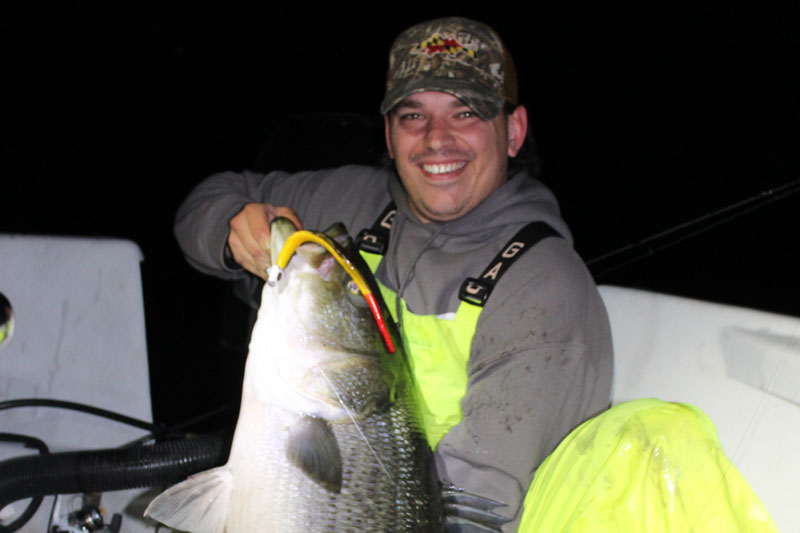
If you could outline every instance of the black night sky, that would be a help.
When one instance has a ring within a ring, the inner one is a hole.
[[[270,3],[28,2],[2,8],[2,203],[0,233],[122,237],[137,242],[146,258],[142,266],[155,417],[171,423],[236,399],[244,336],[235,326],[242,313],[226,284],[197,273],[184,262],[171,233],[173,215],[182,198],[203,177],[225,169],[309,168],[375,160],[382,153],[382,131],[377,109],[382,95],[388,48],[397,32],[422,19],[458,14],[481,19],[498,29],[516,60],[521,91],[544,164],[543,179],[557,194],[582,256],[588,260],[771,190],[773,202],[676,244],[666,237],[639,251],[648,257],[599,276],[598,281],[800,316],[800,294],[796,263],[800,255],[800,193],[779,199],[782,185],[800,180],[797,134],[799,113],[797,2],[769,6],[762,2],[639,3],[634,7],[611,7],[605,2],[530,2],[523,16],[516,4],[500,0],[473,8],[469,3],[381,4],[369,10],[345,9],[320,11],[301,2],[291,7]],[[598,274],[629,259],[628,254],[592,267]]]

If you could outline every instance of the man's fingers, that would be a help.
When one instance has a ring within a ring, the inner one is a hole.
[[[240,252],[252,255],[257,255],[261,249],[261,243],[265,242],[268,243],[269,237],[269,226],[267,222],[266,215],[263,209],[254,209],[252,204],[248,204],[244,209],[231,220],[230,225],[229,245],[232,237],[236,237],[238,241]],[[266,253],[266,247],[262,250]]]
[[[270,215],[275,216],[275,209],[267,204],[250,203],[246,205],[230,222],[230,230],[228,241],[234,260],[244,268],[257,276],[265,278],[265,270],[270,264],[269,241],[269,223]]]
[[[266,280],[266,270],[271,264],[270,235],[270,224],[275,217],[285,217],[292,221],[301,230],[302,224],[298,216],[291,208],[282,206],[276,207],[270,204],[262,203],[249,203],[230,221],[230,232],[228,238],[228,243],[235,261],[245,269]]]
[[[237,264],[249,271],[252,272],[253,266],[249,258],[249,255],[246,251],[244,246],[236,233],[230,232],[228,239],[228,246],[231,252],[232,257]]]
[[[238,234],[232,232],[229,236],[228,243],[234,260],[245,269],[254,274],[262,278],[266,279],[265,269],[270,265],[269,255],[263,252],[251,253],[253,245],[252,242],[248,247],[243,244],[242,240]]]

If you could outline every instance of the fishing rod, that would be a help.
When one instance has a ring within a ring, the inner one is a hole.
[[[800,192],[800,178],[772,188],[766,189],[756,194],[734,203],[657,233],[631,244],[626,245],[589,260],[586,263],[596,280],[615,271],[652,256],[662,251],[761,208]],[[615,261],[610,261],[624,255],[628,258]]]

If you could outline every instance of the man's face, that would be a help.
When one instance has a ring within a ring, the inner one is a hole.
[[[507,157],[516,155],[527,131],[527,117],[524,107],[520,107],[507,117],[501,114],[489,121],[481,119],[462,101],[447,93],[428,91],[410,95],[398,104],[386,117],[386,137],[390,155],[395,161],[400,178],[408,193],[412,210],[423,222],[452,220],[467,214],[507,180]]]

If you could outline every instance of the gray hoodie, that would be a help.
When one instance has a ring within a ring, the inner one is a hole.
[[[377,278],[404,299],[410,311],[422,315],[454,313],[460,304],[458,289],[466,277],[478,277],[507,241],[528,222],[544,221],[565,238],[546,238],[522,255],[503,275],[480,315],[470,351],[467,392],[460,405],[465,418],[442,438],[435,452],[439,477],[443,482],[506,505],[495,511],[511,519],[502,531],[515,531],[522,512],[522,502],[538,465],[568,432],[583,421],[608,407],[613,369],[611,337],[606,312],[592,278],[573,249],[570,232],[560,215],[555,197],[543,184],[519,172],[470,212],[455,221],[422,223],[411,213],[406,193],[392,168],[347,166],[335,169],[288,174],[224,173],[212,176],[195,188],[178,210],[175,233],[188,261],[201,271],[228,279],[257,279],[224,259],[230,219],[248,202],[264,202],[292,207],[308,229],[323,229],[341,220],[353,235],[370,226],[392,199],[398,205],[387,252],[377,272]]]

